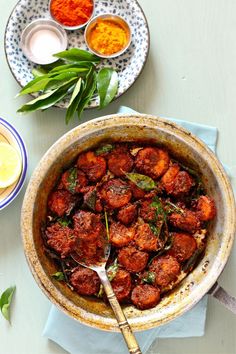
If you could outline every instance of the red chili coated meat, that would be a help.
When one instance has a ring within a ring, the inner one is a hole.
[[[52,212],[61,217],[62,216],[66,214],[69,214],[70,212],[73,208],[75,204],[75,196],[68,191],[66,190],[57,190],[53,192],[52,192],[48,200],[48,206],[51,212]]]
[[[168,254],[174,257],[180,262],[182,262],[190,258],[193,254],[197,248],[197,244],[195,239],[194,238],[194,237],[189,234],[185,233],[173,233],[172,236],[172,246],[170,250],[169,249]]]
[[[144,198],[146,193],[145,191],[140,188],[136,186],[136,184],[130,181],[128,181],[128,183],[131,189],[133,198],[137,200],[140,199]]]
[[[168,152],[162,149],[154,147],[146,147],[146,148],[139,150],[136,156],[135,163],[136,170],[143,174],[147,175],[154,179],[156,179],[163,175],[168,169],[169,167],[169,162],[170,160]]]
[[[150,205],[153,203],[153,200],[149,199],[149,200],[142,201],[139,211],[139,214],[141,218],[147,222],[156,222],[157,220],[157,210],[154,206]]]
[[[177,228],[181,230],[183,230],[192,233],[196,232],[201,226],[199,218],[198,219],[197,214],[189,210],[185,209],[184,212],[184,214],[177,213],[173,213],[169,216],[169,220],[172,225]]]
[[[60,254],[62,258],[66,257],[68,254],[72,252],[76,242],[76,237],[73,231],[73,230],[66,226],[62,226],[58,223],[56,223],[46,228],[45,233],[47,237],[47,244],[58,253]]]
[[[197,210],[196,214],[201,221],[206,221],[210,220],[214,218],[216,214],[216,209],[215,204],[213,199],[207,196],[200,196],[197,202],[196,210]]]
[[[170,165],[170,166],[164,175],[162,176],[161,181],[161,182],[165,189],[168,194],[169,194],[173,191],[174,187],[173,188],[174,182],[174,181],[176,177],[180,170],[180,169],[179,165],[175,163],[175,164]]]
[[[95,264],[98,260],[98,256],[100,255],[98,251],[99,251],[98,246],[98,240],[89,241],[81,239],[78,238],[75,246],[74,249],[77,255],[83,263],[90,264]]]
[[[137,216],[137,206],[134,204],[129,203],[127,205],[120,209],[117,215],[117,219],[121,222],[126,225],[128,225],[132,223],[136,220]]]
[[[148,253],[137,250],[136,248],[132,246],[128,246],[121,249],[118,254],[118,262],[127,270],[134,273],[142,271],[146,267],[148,260]]]
[[[73,217],[74,225],[75,232],[76,232],[79,238],[79,239],[87,241],[93,241],[98,240],[99,236],[105,232],[105,228],[100,219],[100,216],[95,214],[91,212],[80,210],[80,211],[76,213]]]
[[[120,208],[128,204],[132,196],[132,194],[129,185],[125,182],[120,179],[111,179],[103,184],[100,193],[101,197],[104,201],[107,206],[112,209]]]
[[[94,152],[90,151],[88,151],[88,152],[80,154],[77,163],[78,168],[80,168],[87,176],[90,181],[95,182],[99,181],[106,173],[106,161],[103,157],[99,156],[96,156]]]
[[[81,267],[80,266],[76,268],[76,269],[72,274],[70,278],[70,281],[72,285],[78,294],[83,295],[94,295],[99,292],[100,285],[100,281],[98,276],[96,272],[90,269]]]
[[[134,227],[127,227],[119,222],[112,222],[110,225],[109,229],[110,241],[114,246],[119,247],[123,247],[127,245],[133,240],[135,235],[135,231]]]
[[[109,155],[108,160],[108,167],[111,172],[117,177],[120,177],[124,175],[124,172],[130,172],[132,169],[133,165],[133,161],[132,156],[129,152],[125,147],[118,147],[112,151]]]
[[[162,246],[159,241],[158,237],[152,232],[148,223],[144,223],[146,224],[139,225],[137,228],[135,238],[135,242],[137,246],[141,251],[145,251],[149,252],[156,251]]]
[[[159,302],[160,300],[160,292],[159,288],[157,288],[151,285],[145,284],[141,285],[139,285],[134,288],[131,295],[131,300],[136,307],[141,310],[144,310],[155,307]]]
[[[169,255],[164,255],[166,256],[161,256],[154,259],[151,264],[149,268],[150,271],[155,273],[155,285],[163,288],[176,279],[180,272],[180,265],[176,258]]]
[[[63,190],[64,189],[65,189],[73,193],[80,193],[81,189],[81,188],[85,187],[88,183],[88,181],[84,172],[80,170],[79,170],[75,167],[64,172],[61,178],[61,182],[60,184]]]
[[[195,183],[193,179],[189,174],[188,172],[184,171],[180,171],[175,178],[173,182],[173,190],[169,193],[173,196],[176,197],[180,197],[189,193],[190,189],[192,188]]]
[[[114,278],[111,282],[112,287],[115,294],[119,302],[121,302],[127,300],[130,294],[131,290],[131,277],[130,273],[122,269],[119,269],[116,274]]]

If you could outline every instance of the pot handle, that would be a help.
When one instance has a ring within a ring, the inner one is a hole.
[[[216,282],[213,287],[209,290],[208,294],[209,294],[215,298],[219,301],[228,309],[236,315],[236,298],[230,295]]]

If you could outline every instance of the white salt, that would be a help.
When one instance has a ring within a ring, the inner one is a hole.
[[[45,63],[49,62],[53,59],[52,55],[60,51],[61,49],[61,43],[60,39],[55,31],[48,29],[41,29],[33,33],[30,39],[29,44],[29,49],[34,57],[37,58],[38,62]]]

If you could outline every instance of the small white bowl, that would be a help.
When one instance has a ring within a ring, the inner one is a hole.
[[[11,203],[16,197],[20,191],[25,181],[27,169],[27,153],[25,145],[20,135],[13,126],[4,119],[0,118],[0,142],[4,142],[8,143],[14,147],[18,152],[21,157],[22,166],[21,175],[15,183],[10,186],[6,188],[0,189],[0,210],[1,210]]]
[[[64,29],[56,22],[54,20],[42,18],[33,21],[25,27],[22,33],[21,38],[21,47],[23,52],[28,59],[35,63],[43,65],[53,63],[59,59],[52,55],[66,49],[68,44],[68,40],[67,35]]]
[[[102,58],[114,58],[122,54],[127,50],[130,45],[132,37],[131,29],[130,26],[124,18],[117,15],[106,13],[108,14],[105,14],[99,15],[93,18],[87,25],[85,30],[84,37],[86,44],[89,50],[90,51],[94,54]],[[124,47],[119,51],[109,55],[104,54],[98,51],[91,46],[90,39],[91,33],[94,28],[96,25],[100,20],[109,20],[119,25],[126,31],[127,35],[127,41]]]
[[[77,30],[82,28],[85,27],[92,18],[94,14],[95,8],[95,0],[91,0],[91,1],[93,4],[93,9],[91,14],[87,21],[79,25],[73,26],[71,26],[65,25],[58,20],[52,13],[51,8],[51,3],[55,0],[50,0],[49,3],[49,9],[50,15],[55,22],[56,22],[65,29],[68,30]]]

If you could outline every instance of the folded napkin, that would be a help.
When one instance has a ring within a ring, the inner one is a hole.
[[[88,327],[67,316],[54,306],[52,306],[43,332],[44,336],[54,341],[70,353],[75,354],[123,354],[128,352],[121,333],[114,333],[102,331]],[[204,334],[207,305],[207,294],[195,307],[180,317],[163,326],[153,329],[136,333],[135,335],[143,353],[145,353],[156,338],[169,338],[203,336]],[[175,119],[167,118],[187,129],[196,135],[202,140],[215,152],[217,139],[217,128],[193,123]],[[138,113],[127,107],[121,107],[118,113]]]

